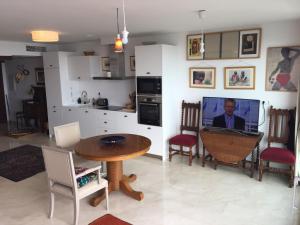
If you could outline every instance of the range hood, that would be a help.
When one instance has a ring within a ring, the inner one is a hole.
[[[108,45],[108,55],[110,63],[110,67],[111,77],[103,76],[99,77],[95,77],[92,79],[103,80],[115,80],[132,79],[132,77],[128,77],[126,76],[125,67],[125,56],[124,52],[120,53],[115,53],[114,50],[114,45]]]

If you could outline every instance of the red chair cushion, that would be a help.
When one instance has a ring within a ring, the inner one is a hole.
[[[267,148],[261,153],[260,157],[262,160],[275,162],[287,164],[294,164],[296,159],[294,154],[289,150],[284,148],[270,147],[271,148]]]
[[[181,135],[177,135],[173,137],[169,140],[169,144],[175,145],[184,146],[190,147],[196,144],[197,142],[197,137],[195,135],[183,134],[179,134]]]
[[[107,214],[103,216],[90,223],[89,225],[133,225],[131,224],[119,219],[116,217],[110,214]]]

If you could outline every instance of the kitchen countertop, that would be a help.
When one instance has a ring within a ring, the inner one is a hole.
[[[129,111],[125,108],[122,106],[116,106],[112,105],[106,106],[100,106],[88,104],[72,104],[68,105],[64,105],[64,107],[74,107],[86,109],[96,109],[103,110],[114,111],[127,112],[132,113],[136,113],[136,111],[130,112],[132,111]]]

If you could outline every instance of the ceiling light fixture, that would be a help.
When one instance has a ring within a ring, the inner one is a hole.
[[[126,24],[125,11],[125,0],[123,0],[123,14],[124,30],[122,32],[122,40],[123,44],[127,44],[128,42],[128,37],[129,33],[126,28]]]
[[[199,10],[198,12],[198,16],[202,23],[201,28],[201,32],[202,36],[200,44],[200,52],[202,55],[205,51],[204,44],[204,27],[203,29],[204,24],[203,20],[205,16],[204,13],[205,15],[206,10]]]
[[[119,26],[118,11],[118,7],[117,10],[117,33],[118,31],[117,36],[115,39],[114,52],[119,53],[123,52],[123,45],[122,40],[120,36],[119,30]]]
[[[36,30],[31,32],[32,37],[32,41],[37,42],[58,42],[59,40],[59,33],[55,31],[40,30]]]

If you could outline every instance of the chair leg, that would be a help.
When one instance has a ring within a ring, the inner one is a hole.
[[[108,197],[109,199],[108,194],[108,185],[105,189],[106,201],[106,208],[108,212],[109,210],[109,201]]]
[[[198,160],[200,158],[199,147],[199,143],[197,143],[196,146],[196,153]]]
[[[218,164],[218,162],[215,158],[214,160],[214,168],[216,171]]]
[[[180,154],[183,155],[183,146],[180,146]]]
[[[205,156],[206,158],[205,153],[205,148],[203,144],[203,148],[202,161],[202,167],[205,167]]]
[[[190,147],[189,150],[189,166],[193,165],[192,164],[193,155],[192,154],[192,147]]]
[[[260,159],[259,162],[259,181],[262,181],[264,167],[264,163],[263,160]]]
[[[74,225],[78,225],[79,213],[79,205],[80,201],[79,199],[75,199],[74,202]]]
[[[169,159],[170,163],[172,159],[172,149],[170,144],[169,146]]]
[[[50,192],[50,197],[49,212],[48,217],[51,218],[53,217],[54,209],[55,198],[54,193]]]
[[[293,165],[291,166],[290,167],[290,176],[289,187],[292,188],[294,184],[294,165]]]

